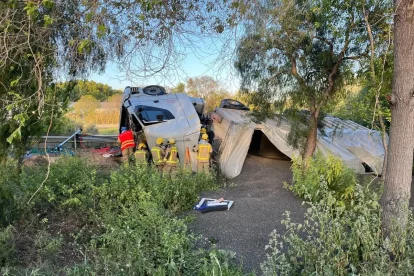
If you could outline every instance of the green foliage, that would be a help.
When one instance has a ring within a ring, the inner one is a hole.
[[[1,267],[12,264],[15,260],[16,254],[17,253],[16,248],[15,241],[15,236],[16,232],[14,227],[11,225],[7,226],[9,227],[3,228],[5,229],[0,228],[0,267]]]
[[[197,197],[200,190],[216,187],[215,180],[212,176],[196,175],[186,171],[181,171],[174,178],[164,177],[157,173],[155,168],[137,167],[126,166],[112,173],[109,180],[94,192],[99,199],[99,206],[102,213],[99,218],[99,223],[105,224],[105,232],[91,242],[96,249],[100,258],[92,259],[96,272],[108,270],[116,274],[120,272],[126,274],[137,273],[143,275],[194,275],[198,269],[211,270],[217,269],[216,263],[220,264],[223,260],[219,258],[212,260],[208,258],[208,252],[194,252],[193,246],[197,239],[187,233],[186,220],[174,218],[171,213],[179,213],[190,208],[197,201]]]
[[[299,158],[293,159],[293,164],[292,168],[293,174],[293,178],[292,185],[288,185],[286,186],[297,195],[311,202],[317,202],[323,199],[328,191],[333,196],[336,198],[336,202],[341,205],[348,204],[353,200],[355,187],[357,183],[356,177],[353,171],[345,166],[340,159],[331,155],[326,158],[319,153],[317,153],[313,158],[309,159],[305,162]],[[324,188],[325,185],[327,189]]]
[[[141,275],[149,275],[166,274],[171,275],[178,274],[182,267],[191,247],[192,241],[191,236],[186,236],[187,228],[183,220],[172,218],[160,211],[158,204],[145,192],[141,192],[141,194],[131,193],[123,201],[118,199],[102,202],[103,213],[101,218],[106,230],[95,242],[100,245],[97,249],[100,258],[95,260],[95,264],[99,270],[109,269],[110,272],[123,271],[127,274],[137,273]],[[113,202],[118,202],[118,206],[114,206]]]
[[[50,172],[47,179],[38,193],[30,203],[38,212],[45,212],[56,209],[69,210],[72,212],[76,210],[81,211],[86,211],[93,207],[94,200],[91,196],[96,186],[103,181],[101,174],[99,179],[97,173],[97,167],[84,159],[73,157],[63,157],[50,167]],[[19,200],[22,209],[27,203],[29,199],[36,191],[45,178],[47,171],[45,167],[41,166],[25,167],[20,176],[19,185],[24,191]]]
[[[0,111],[0,115],[6,118],[0,125],[0,159],[5,160],[10,153],[20,157],[30,142],[29,136],[34,137],[47,133],[50,125],[50,133],[61,133],[73,128],[69,120],[65,119],[63,116],[68,106],[68,102],[67,89],[54,84],[52,84],[44,90],[44,103],[46,107],[42,109],[40,114],[37,106],[33,103],[26,103],[23,99],[17,100],[12,99],[18,96],[11,95],[9,99],[12,104],[7,105],[6,109]]]
[[[15,197],[19,192],[19,188],[16,184],[19,178],[16,163],[8,162],[0,166],[0,228],[8,225],[16,217],[18,217],[18,211],[15,202]]]
[[[337,101],[344,91],[343,86],[355,82],[356,70],[355,62],[359,60],[363,62],[366,58],[366,53],[369,49],[368,36],[365,30],[365,21],[361,11],[365,5],[370,9],[370,20],[374,35],[379,31],[374,19],[380,19],[391,4],[391,0],[379,3],[374,1],[362,2],[358,0],[348,1],[274,1],[251,2],[244,4],[248,6],[246,13],[248,17],[245,29],[246,33],[239,43],[237,50],[237,59],[235,66],[240,74],[242,89],[263,95],[264,99],[272,102],[276,101],[289,102],[288,108],[299,110],[305,109],[310,111],[310,115],[306,137],[308,137],[304,158],[313,154],[316,138],[316,126],[319,114],[328,106]],[[293,144],[299,144],[297,139]]]
[[[70,101],[77,101],[83,96],[89,95],[101,102],[108,100],[112,95],[119,94],[123,91],[115,90],[111,86],[93,81],[88,81],[80,80],[75,82],[67,82],[59,84],[63,87],[68,87],[66,86],[72,87],[72,91],[70,93]],[[83,48],[87,46],[83,45]]]
[[[292,222],[289,213],[285,213],[285,218],[282,223],[286,226],[287,233],[283,234],[274,232],[268,247],[272,252],[267,255],[267,259],[262,265],[262,269],[265,275],[409,275],[413,272],[414,220],[411,211],[406,231],[394,231],[400,234],[384,239],[381,230],[381,208],[378,202],[380,196],[373,191],[359,185],[355,185],[354,199],[348,208],[343,207],[335,194],[329,190],[325,183],[321,181],[320,189],[325,191],[324,196],[319,202],[309,203],[303,224]]]
[[[122,202],[131,196],[138,197],[142,192],[146,195],[148,200],[156,202],[161,206],[173,212],[178,212],[186,210],[192,207],[195,201],[196,203],[199,191],[211,189],[217,187],[216,179],[213,175],[195,174],[184,170],[177,173],[176,177],[163,177],[156,172],[154,168],[138,167],[122,167],[119,171],[113,172],[110,177],[110,181],[104,184],[99,191],[102,197],[107,197],[115,200],[115,202]]]
[[[345,120],[351,120],[355,122],[368,128],[373,128],[379,130],[380,126],[378,120],[378,114],[381,114],[386,121],[386,125],[389,126],[391,119],[391,113],[388,102],[386,101],[384,97],[380,97],[381,103],[381,110],[375,109],[375,119],[374,114],[375,96],[372,92],[367,89],[364,89],[356,95],[352,95],[347,98],[339,105],[333,110],[332,115],[333,115]]]
[[[109,173],[97,168],[86,160],[75,157],[65,157],[51,164],[49,176],[28,206],[27,201],[41,184],[47,171],[45,167],[37,166],[24,168],[20,176],[10,178],[10,184],[16,191],[9,204],[20,210],[10,223],[21,221],[18,231],[10,226],[0,234],[0,250],[7,246],[7,250],[0,253],[1,273],[22,274],[109,275],[210,275],[214,273],[222,275],[242,275],[241,268],[233,264],[233,254],[213,248],[207,249],[195,249],[203,240],[189,233],[187,226],[188,218],[174,216],[190,209],[197,200],[200,191],[217,187],[217,180],[211,175],[196,174],[186,171],[179,171],[175,177],[162,177],[153,167],[123,166]],[[16,253],[12,244],[23,246],[15,234],[27,237],[30,251]],[[65,262],[65,256],[72,256],[73,261]],[[2,174],[0,180],[6,184],[7,177]],[[25,263],[20,258],[22,253],[26,254]],[[72,226],[70,218],[77,218]]]
[[[49,233],[45,230],[41,230],[36,234],[34,242],[34,246],[38,256],[38,262],[42,263],[46,260],[53,263],[56,262],[59,253],[61,253],[62,247],[62,236],[54,237]]]

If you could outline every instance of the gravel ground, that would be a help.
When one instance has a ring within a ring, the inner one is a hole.
[[[202,235],[222,249],[234,251],[237,257],[242,261],[246,272],[254,271],[260,275],[260,264],[265,258],[265,247],[268,243],[271,232],[275,229],[279,232],[284,232],[284,227],[281,222],[285,210],[289,210],[293,221],[302,221],[305,208],[301,205],[302,201],[282,186],[283,182],[291,180],[292,174],[290,170],[291,163],[288,161],[269,159],[248,155],[241,174],[230,181],[229,187],[224,190],[202,193],[202,197],[223,198],[234,201],[234,206],[228,211],[214,212],[203,214],[197,213],[197,217],[191,226],[193,231]]]

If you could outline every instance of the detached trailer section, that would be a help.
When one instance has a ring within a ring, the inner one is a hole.
[[[213,147],[218,154],[221,172],[228,178],[233,178],[239,175],[248,152],[264,156],[276,158],[292,158],[301,154],[287,143],[287,137],[292,125],[283,116],[277,115],[272,120],[268,119],[264,122],[255,123],[250,116],[248,111],[224,108],[216,108],[215,112],[211,115],[213,128],[215,137],[213,143]],[[324,120],[325,129],[323,133],[318,131],[317,150],[325,156],[331,154],[341,158],[346,165],[357,173],[361,174],[371,171],[377,174],[381,174],[384,157],[384,152],[380,132],[370,130],[351,121],[344,121],[328,115]],[[271,144],[277,149],[272,149]]]
[[[189,148],[193,169],[196,169],[196,162],[195,155],[192,151],[193,146],[197,145],[199,138],[201,125],[199,117],[203,114],[205,105],[203,99],[190,97],[184,93],[176,94],[167,94],[163,87],[153,85],[142,88],[138,87],[126,87],[122,99],[119,132],[123,126],[134,131],[138,142],[146,141],[149,148],[154,147],[156,139],[160,137],[165,139],[174,138],[178,149],[180,163],[183,164],[185,157],[186,148]]]

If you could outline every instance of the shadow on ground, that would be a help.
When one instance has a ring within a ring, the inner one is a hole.
[[[235,201],[230,211],[214,212],[203,214],[198,214],[191,227],[196,234],[201,234],[211,242],[216,244],[218,248],[234,251],[237,257],[241,260],[246,271],[255,271],[260,274],[260,264],[265,260],[265,247],[268,243],[271,232],[275,229],[279,232],[284,232],[284,227],[281,223],[285,210],[289,210],[293,221],[297,222],[302,221],[305,207],[301,205],[302,200],[296,197],[289,191],[283,187],[283,182],[291,180],[292,174],[290,169],[291,163],[288,161],[269,159],[248,155],[240,175],[229,182],[234,184],[224,190],[203,193],[202,197],[223,198]]]

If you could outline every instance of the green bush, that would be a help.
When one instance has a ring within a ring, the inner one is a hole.
[[[187,235],[187,227],[184,220],[171,217],[160,210],[156,203],[147,200],[144,196],[123,204],[116,212],[112,209],[104,212],[101,218],[102,223],[105,225],[105,233],[92,242],[99,245],[97,249],[99,257],[94,260],[102,271],[107,270],[115,272],[123,271],[127,274],[150,275],[158,274],[162,272],[169,275],[177,274],[184,269],[186,255],[191,254],[191,249],[193,240],[191,236]]]
[[[414,257],[414,221],[411,211],[407,229],[403,235],[395,235],[390,238],[383,239],[381,229],[381,208],[378,202],[379,196],[369,189],[356,185],[352,202],[346,207],[340,205],[336,196],[323,182],[320,187],[324,192],[324,198],[315,203],[310,203],[303,223],[292,223],[289,213],[285,213],[285,219],[281,222],[287,227],[284,235],[274,232],[268,248],[272,252],[267,255],[267,259],[262,265],[262,269],[265,275],[407,275],[412,274],[414,267],[412,261]]]
[[[18,183],[19,183],[17,165],[11,162],[7,163],[7,164],[0,166],[0,227],[9,225],[9,224],[14,218],[18,217],[19,210],[18,209],[15,198],[17,193],[19,192],[19,188]]]
[[[97,167],[84,159],[76,157],[62,157],[50,166],[50,172],[46,181],[31,202],[31,205],[39,212],[45,212],[59,208],[85,211],[86,210],[93,207],[94,202],[93,193],[94,188],[104,181],[103,176],[97,177]],[[30,198],[36,191],[44,180],[47,174],[47,168],[43,166],[24,167],[20,177],[20,188],[25,190],[21,192],[20,202],[24,209]]]
[[[16,231],[14,227],[10,225],[6,228],[2,229],[0,229],[0,267],[6,266],[14,263],[16,255],[16,248],[14,240],[15,240],[15,235]]]
[[[175,213],[190,209],[198,199],[200,191],[213,189],[218,187],[218,180],[211,174],[207,175],[203,174],[193,174],[192,172],[181,170],[173,177],[168,176],[164,177],[157,173],[156,169],[152,167],[132,166],[122,166],[120,169],[111,173],[110,178],[97,192],[100,198],[106,199],[110,199],[116,202],[123,202],[132,197],[138,198],[140,193],[146,193],[148,199],[159,204],[163,207]]]
[[[112,173],[109,180],[100,187],[95,189],[95,197],[99,199],[99,208],[100,212],[97,218],[97,223],[104,225],[104,232],[92,240],[92,251],[96,251],[96,256],[91,262],[98,273],[110,272],[115,274],[166,275],[192,274],[196,268],[205,270],[207,265],[204,259],[193,248],[198,238],[188,234],[186,220],[175,218],[172,214],[188,210],[197,200],[198,194],[201,190],[217,187],[215,180],[212,176],[192,173],[187,171],[181,171],[173,177],[163,177],[153,168],[129,166],[124,166]],[[214,269],[215,262],[206,262]],[[199,261],[192,261],[196,254]]]
[[[58,258],[58,254],[60,254],[62,249],[62,238],[61,236],[55,237],[53,237],[50,233],[45,230],[40,230],[36,235],[34,242],[34,246],[37,252],[39,259],[38,258],[39,263],[42,263],[46,260],[52,262],[56,262],[57,258]]]
[[[11,250],[0,253],[0,273],[12,275],[54,275],[58,274],[73,275],[193,275],[242,275],[241,267],[232,264],[232,254],[215,249],[196,249],[196,244],[200,244],[200,239],[190,234],[187,228],[188,218],[175,216],[190,209],[197,200],[200,191],[216,188],[219,181],[212,175],[196,174],[186,171],[180,171],[173,177],[159,175],[153,167],[122,166],[109,173],[98,169],[86,160],[75,157],[65,157],[50,165],[49,176],[29,205],[27,203],[44,180],[47,172],[47,167],[36,166],[23,168],[22,174],[12,178],[0,177],[0,181],[7,184],[7,192],[20,214],[11,219],[24,236],[22,240],[17,239],[12,230],[0,232],[0,250],[6,247]],[[14,251],[12,244],[24,241],[24,248],[30,248],[29,252]],[[65,256],[72,258],[70,263],[65,263]],[[21,253],[25,254],[25,262],[20,257]]]
[[[337,203],[342,205],[350,201],[353,197],[355,185],[357,184],[357,180],[353,171],[345,166],[340,159],[331,155],[326,158],[319,153],[317,153],[314,157],[308,160],[305,169],[305,163],[301,158],[294,159],[292,168],[293,174],[293,181],[292,185],[285,185],[297,195],[311,202],[317,202],[326,196],[325,189],[321,189],[321,185],[326,185],[328,191],[337,199]]]

